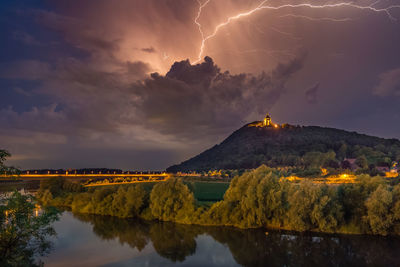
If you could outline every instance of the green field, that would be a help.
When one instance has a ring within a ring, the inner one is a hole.
[[[225,193],[229,186],[229,183],[215,182],[199,182],[195,181],[197,182],[185,182],[185,183],[194,194],[195,198],[199,201],[204,202],[213,202],[222,200]]]

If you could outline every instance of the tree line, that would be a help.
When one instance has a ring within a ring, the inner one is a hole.
[[[165,182],[156,184],[151,188],[147,188],[140,184],[122,186],[85,189],[80,185],[58,178],[42,181],[38,196],[45,205],[63,206],[71,208],[73,212],[116,216],[121,218],[138,217],[150,220],[171,221],[186,224],[215,225],[225,225],[243,228],[254,228],[263,227],[302,231],[313,231],[333,233],[353,233],[386,235],[400,233],[400,184],[390,184],[380,176],[358,175],[356,184],[344,184],[335,186],[322,184],[314,184],[307,180],[299,183],[293,183],[281,178],[279,170],[262,166],[252,171],[247,172],[232,179],[231,183],[222,200],[209,206],[202,205],[196,200],[192,191],[179,179],[173,178]]]

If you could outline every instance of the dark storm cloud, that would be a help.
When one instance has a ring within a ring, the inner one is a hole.
[[[318,92],[320,85],[321,84],[317,83],[315,85],[308,89],[307,89],[305,93],[306,99],[309,104],[313,104],[317,103],[318,97]]]
[[[0,124],[4,126],[5,130],[29,130],[34,132],[37,131],[52,133],[53,132],[62,132],[66,133],[67,131],[69,121],[67,119],[64,113],[55,111],[58,105],[54,104],[47,107],[33,107],[30,111],[19,113],[15,112],[11,107],[1,110],[0,111]]]
[[[36,92],[51,98],[55,104],[40,108],[35,107],[30,111],[19,114],[10,108],[3,109],[0,115],[1,122],[9,128],[37,130],[70,135],[78,135],[99,132],[119,132],[121,128],[137,125],[156,132],[180,138],[212,139],[215,134],[225,133],[238,127],[249,119],[252,114],[262,114],[270,110],[284,92],[287,80],[302,67],[306,55],[303,54],[284,64],[279,64],[275,70],[257,75],[249,74],[230,74],[229,71],[222,72],[209,56],[202,64],[191,65],[188,60],[175,62],[166,76],[154,72],[149,78],[139,79],[148,70],[148,66],[141,62],[130,62],[116,72],[104,72],[76,60],[65,60],[51,69],[44,67],[45,71],[34,72],[26,70],[17,76],[6,73],[5,77],[23,79],[41,79],[41,85]],[[36,61],[32,66],[43,66]],[[18,67],[7,71],[18,72]]]
[[[48,63],[35,60],[19,60],[12,62],[4,62],[0,63],[0,78],[7,79],[13,79],[34,80],[41,80],[46,78],[50,73],[51,65]]]
[[[150,79],[145,80],[143,84],[136,89],[140,97],[139,110],[145,122],[146,127],[158,130],[162,133],[189,138],[209,137],[213,134],[226,132],[240,126],[249,119],[249,116],[256,114],[263,114],[271,109],[285,91],[285,84],[291,76],[302,68],[305,57],[305,53],[284,64],[279,64],[276,69],[268,73],[263,72],[259,75],[247,74],[230,74],[229,71],[222,72],[212,59],[207,56],[202,64],[191,65],[188,60],[175,62],[168,73],[164,76],[157,73],[152,74]]]
[[[0,68],[0,77],[11,80],[34,81],[39,83],[31,93],[48,99],[53,104],[39,107],[35,105],[28,110],[21,113],[16,112],[11,106],[0,109],[0,121],[5,128],[57,133],[69,136],[87,136],[99,132],[118,132],[118,125],[133,123],[135,108],[133,104],[136,100],[129,90],[130,86],[138,80],[143,79],[151,68],[144,62],[128,62],[119,64],[114,71],[105,71],[100,67],[72,58],[60,60],[52,66],[41,61],[18,61],[11,64],[7,64]]]
[[[118,44],[118,39],[108,32],[105,32],[100,28],[87,23],[84,20],[59,14],[54,12],[41,10],[32,10],[27,12],[35,18],[36,22],[50,29],[63,35],[65,40],[77,48],[90,52],[94,56],[106,56],[113,57],[113,53],[119,49]]]

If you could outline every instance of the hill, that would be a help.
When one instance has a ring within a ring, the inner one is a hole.
[[[221,143],[182,163],[167,168],[167,172],[175,172],[202,171],[228,169],[252,169],[264,164],[272,167],[289,166],[305,169],[325,167],[335,169],[343,167],[341,162],[346,158],[354,158],[360,168],[372,169],[378,166],[390,166],[392,162],[400,160],[400,141],[396,139],[386,139],[337,129],[314,126],[294,126],[286,124],[280,126],[274,124],[270,127],[263,126],[263,122],[254,122],[244,126],[232,134]]]

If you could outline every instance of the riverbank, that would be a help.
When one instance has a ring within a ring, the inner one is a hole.
[[[203,205],[196,199],[192,190],[179,179],[171,179],[147,189],[140,185],[124,186],[93,189],[84,189],[80,185],[61,180],[41,184],[41,188],[38,193],[39,199],[46,205],[62,206],[69,207],[73,212],[114,216],[124,218],[137,217],[149,220],[170,221],[185,224],[232,226],[240,228],[266,228],[292,230],[300,232],[311,231],[315,232],[357,234],[396,235],[400,234],[400,186],[389,184],[382,178],[363,175],[356,177],[357,183],[331,186],[304,181],[299,183],[293,183],[280,178],[276,170],[264,166],[233,179],[224,195],[223,200]]]
[[[124,219],[115,217],[64,212],[54,226],[57,233],[52,252],[43,259],[45,266],[96,266],[100,265],[115,266],[216,266],[367,266],[396,266],[400,260],[400,239],[396,237],[391,237],[310,233],[298,233],[290,231],[269,231],[267,236],[264,229],[241,229],[230,227],[209,227],[193,225],[188,225],[157,221],[146,221],[138,219]]]
[[[23,190],[28,191],[34,193],[38,191],[40,187],[40,181],[34,181],[14,180],[6,180],[4,179],[0,181],[0,193],[5,192],[9,192],[11,191],[25,189]]]

